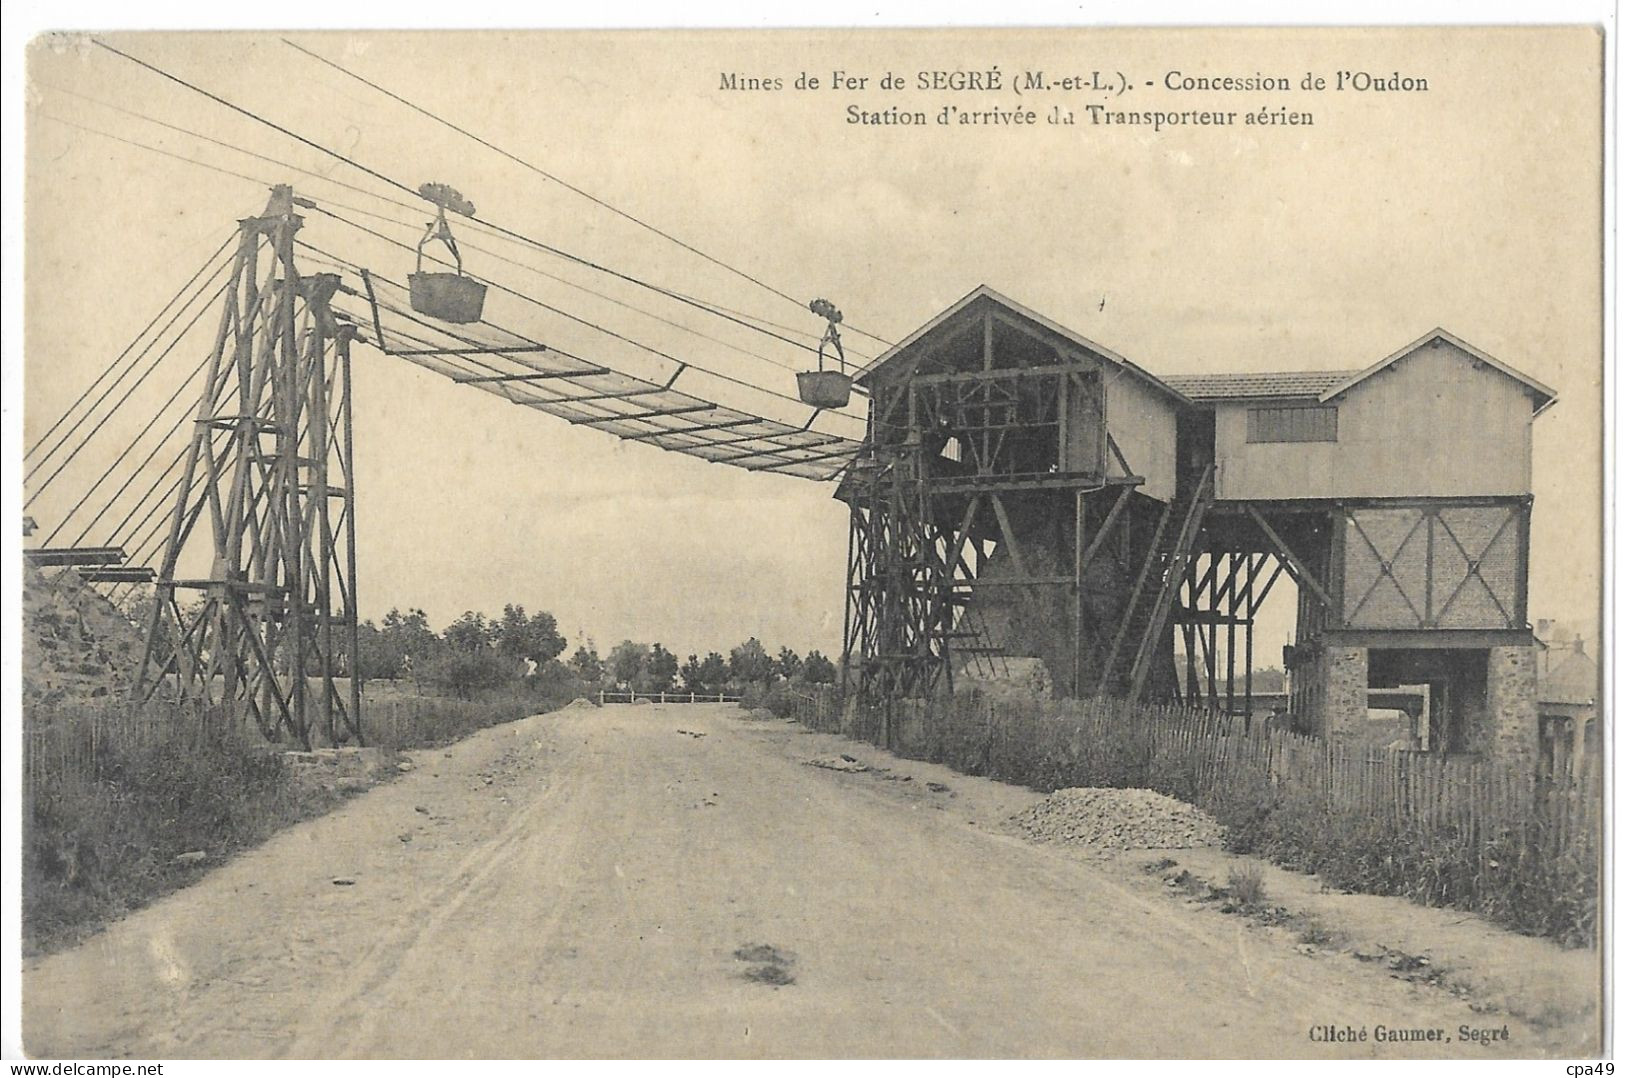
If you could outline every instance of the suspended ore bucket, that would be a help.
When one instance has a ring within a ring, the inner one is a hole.
[[[460,324],[477,322],[481,319],[487,288],[483,283],[458,273],[417,271],[409,274],[410,304],[415,311],[446,322]]]
[[[409,274],[410,304],[413,310],[445,322],[463,324],[481,320],[487,288],[484,284],[464,275],[461,256],[446,218],[447,209],[472,218],[476,209],[457,190],[445,184],[427,183],[419,187],[419,194],[437,207],[436,217],[418,243],[416,272]],[[427,272],[423,270],[424,246],[434,240],[443,243],[455,261],[455,272]]]
[[[842,371],[817,370],[797,373],[798,392],[802,402],[820,408],[841,408],[849,403],[851,392],[851,377]]]

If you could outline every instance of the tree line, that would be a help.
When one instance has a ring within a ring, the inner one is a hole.
[[[623,640],[602,657],[591,639],[582,641],[565,660],[568,643],[550,612],[527,613],[523,605],[507,604],[500,617],[488,618],[481,612],[468,611],[437,633],[421,609],[393,609],[376,624],[370,620],[360,624],[355,674],[367,680],[408,679],[436,684],[463,696],[513,683],[533,681],[550,685],[573,681],[587,690],[718,694],[757,685],[767,688],[776,680],[828,685],[836,680],[836,664],[815,649],[804,656],[785,646],[772,653],[754,636],[723,653],[691,654],[683,661],[661,644]]]

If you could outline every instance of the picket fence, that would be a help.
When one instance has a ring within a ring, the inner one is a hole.
[[[844,707],[837,691],[797,689],[789,697],[794,718],[813,729],[842,733],[977,774],[1046,790],[1073,785],[1147,786],[1202,806],[1250,792],[1264,802],[1319,806],[1329,815],[1385,825],[1394,832],[1451,832],[1475,843],[1512,835],[1540,844],[1542,853],[1557,857],[1578,843],[1594,843],[1601,826],[1602,791],[1597,775],[1557,783],[1536,782],[1532,765],[1465,754],[1439,754],[1345,744],[1206,711],[1110,700],[1034,702],[965,694],[932,701],[895,701],[889,718],[877,708]]]

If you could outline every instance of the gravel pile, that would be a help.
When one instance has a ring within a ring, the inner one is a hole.
[[[1211,817],[1194,807],[1148,789],[1069,788],[1057,791],[1042,801],[1012,816],[1011,821],[1030,838],[1076,845],[1120,849],[1184,848],[1219,845],[1222,829]]]

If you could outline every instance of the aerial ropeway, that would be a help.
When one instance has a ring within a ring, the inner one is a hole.
[[[417,192],[438,208],[436,218],[428,223],[426,231],[417,244],[417,267],[409,276],[410,305],[418,312],[445,322],[461,324],[481,321],[486,291],[484,284],[464,274],[460,253],[446,217],[447,209],[472,219],[476,208],[454,188],[441,183],[424,183]],[[455,272],[424,271],[423,254],[425,245],[437,240],[447,247],[455,263]]]
[[[838,327],[844,315],[827,299],[818,298],[809,303],[809,309],[815,314],[826,319],[826,329],[818,348],[818,370],[797,372],[798,393],[802,402],[820,409],[845,407],[850,400],[851,378],[847,372]],[[826,348],[833,348],[836,369],[825,369]]]

